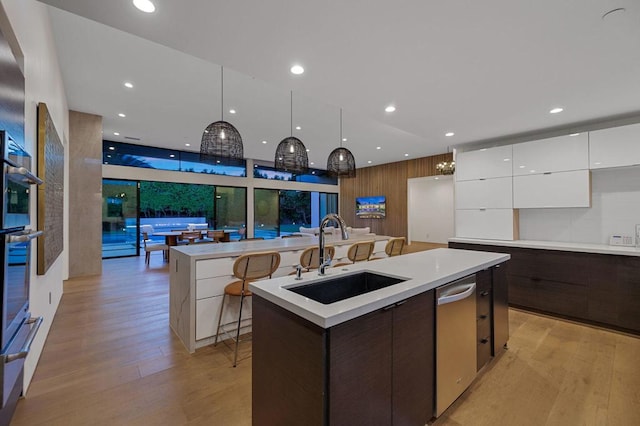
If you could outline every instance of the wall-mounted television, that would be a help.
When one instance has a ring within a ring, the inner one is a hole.
[[[386,212],[386,196],[370,196],[368,197],[356,197],[356,217],[361,218],[369,218],[380,219],[385,218]]]

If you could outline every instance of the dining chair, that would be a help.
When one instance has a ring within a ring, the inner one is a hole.
[[[274,251],[267,251],[265,252],[254,252],[239,256],[235,261],[233,267],[233,275],[237,280],[232,282],[225,287],[222,300],[215,339],[214,340],[214,346],[217,344],[221,331],[235,342],[233,367],[236,367],[237,361],[238,349],[242,318],[242,309],[245,298],[253,296],[251,292],[248,288],[249,283],[255,280],[266,278],[271,278],[272,274],[278,269],[281,258],[279,253]],[[235,321],[224,324],[221,323],[227,297],[240,297],[237,322]],[[235,337],[228,332],[225,327],[235,323],[235,330],[229,330],[235,333]]]
[[[149,244],[150,241],[147,232],[142,232],[142,236],[143,246],[145,253],[145,264],[148,265],[150,264],[150,256],[151,252],[158,251],[163,251],[163,260],[167,258],[168,254],[169,247],[167,244],[159,243],[155,243]]]
[[[331,266],[336,267],[349,265],[358,262],[364,261],[368,261],[374,250],[375,242],[373,241],[362,241],[354,243],[350,246],[347,252],[347,257],[350,262],[343,262]]]
[[[209,238],[216,242],[220,242],[224,240],[225,239],[225,235],[224,231],[220,230],[208,230],[207,233],[207,238]]]
[[[320,265],[319,248],[318,246],[314,246],[305,249],[300,256],[300,261],[299,266],[301,266],[304,272],[308,272],[315,269],[318,269]],[[333,260],[335,253],[335,247],[330,245],[325,247],[325,256]],[[295,275],[297,271],[294,271],[288,275]],[[297,269],[298,265],[293,266]]]
[[[385,246],[385,252],[387,257],[391,257],[401,255],[406,242],[406,239],[403,237],[394,237],[389,239],[389,240]],[[378,260],[383,259],[386,257],[374,257],[369,260]]]
[[[183,231],[181,235],[181,239],[185,242],[185,239],[187,244],[191,244],[198,240],[202,237],[202,235],[200,231]]]

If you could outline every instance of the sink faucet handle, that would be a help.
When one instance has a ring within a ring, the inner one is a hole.
[[[296,280],[301,280],[302,278],[302,269],[303,269],[301,264],[298,264],[296,267]]]

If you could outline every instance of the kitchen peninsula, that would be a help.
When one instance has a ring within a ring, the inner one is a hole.
[[[310,236],[294,238],[244,241],[214,244],[194,244],[171,248],[170,263],[170,325],[175,334],[179,337],[189,352],[193,353],[196,349],[213,343],[216,331],[215,327],[221,305],[224,287],[234,280],[232,270],[235,259],[239,256],[249,252],[273,250],[280,252],[281,258],[280,266],[274,277],[284,276],[294,271],[294,266],[298,264],[300,255],[305,248],[318,245],[318,238]],[[326,244],[336,246],[334,262],[346,260],[346,254],[349,246],[357,241],[375,241],[374,255],[384,256],[384,249],[389,237],[366,234],[353,236],[345,241],[336,236],[326,236]],[[236,302],[232,299],[224,312],[224,322],[230,321],[238,315]],[[251,318],[251,302],[243,304],[243,318]]]
[[[251,283],[250,288],[253,293],[253,391],[252,411],[254,424],[425,424],[433,417],[436,400],[435,355],[437,351],[435,289],[462,278],[475,276],[478,313],[486,305],[489,309],[484,315],[490,335],[482,335],[481,321],[473,318],[467,331],[478,337],[478,371],[490,357],[499,353],[508,340],[508,323],[503,263],[509,259],[509,255],[448,249],[437,249],[332,269],[324,278],[314,274],[305,275],[301,281],[286,277]],[[339,280],[341,285],[362,272],[397,280],[395,284],[329,303],[321,303],[297,292],[301,288],[320,285]],[[446,336],[454,340],[460,336]]]

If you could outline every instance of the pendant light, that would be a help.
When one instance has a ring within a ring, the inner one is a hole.
[[[277,170],[298,174],[306,174],[308,171],[308,156],[306,148],[300,139],[293,136],[292,90],[291,93],[290,107],[291,115],[291,136],[284,139],[278,145],[276,150],[274,163]]]
[[[352,178],[356,176],[355,160],[353,154],[346,148],[341,147],[343,139],[342,134],[342,107],[340,110],[340,147],[333,150],[330,154],[327,161],[327,173],[331,176],[335,177]]]
[[[200,150],[200,160],[212,164],[219,163],[224,160],[224,164],[234,163],[233,159],[239,162],[243,160],[243,144],[242,139],[237,129],[231,124],[224,120],[224,70],[221,66],[221,120],[209,124],[203,132]]]

